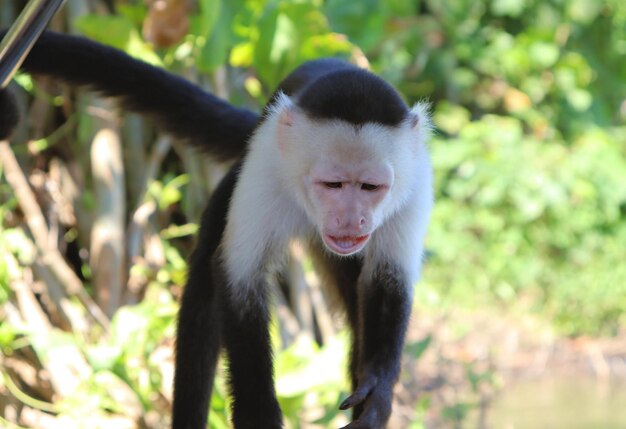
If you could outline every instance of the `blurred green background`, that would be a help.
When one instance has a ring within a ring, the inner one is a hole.
[[[424,277],[416,287],[415,313],[391,427],[406,428],[611,428],[626,427],[626,415],[619,419],[613,395],[597,403],[599,417],[588,421],[522,422],[510,426],[492,421],[509,381],[530,368],[545,375],[553,366],[567,367],[574,378],[590,373],[610,383],[624,376],[626,283],[626,2],[620,0],[366,0],[360,1],[324,0],[68,0],[49,28],[84,35],[178,74],[236,104],[259,110],[280,80],[301,62],[323,56],[339,56],[368,67],[395,85],[409,102],[430,100],[436,131],[430,145],[436,176],[436,205],[428,235]],[[109,100],[45,79],[20,74],[12,85],[25,116],[10,148],[4,146],[0,174],[0,369],[0,427],[75,428],[167,428],[171,398],[172,350],[177,304],[201,209],[224,168],[163,135],[144,119],[117,110]],[[347,417],[336,409],[348,390],[342,364],[347,348],[347,335],[328,313],[307,258],[293,248],[291,296],[277,292],[276,333],[278,389],[288,428],[338,427]],[[228,428],[226,392],[220,377],[212,402],[211,428]],[[26,1],[3,0],[0,6],[0,27],[10,26]],[[523,404],[550,387],[541,384],[518,397]],[[580,409],[570,399],[562,407]],[[31,186],[20,187],[20,173]],[[102,156],[102,143],[113,155]],[[579,396],[590,392],[584,384]]]

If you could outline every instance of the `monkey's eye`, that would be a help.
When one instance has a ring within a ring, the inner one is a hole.
[[[379,189],[380,187],[381,186],[367,183],[363,183],[361,186],[361,189],[367,191],[375,191]]]
[[[342,182],[324,182],[324,186],[331,189],[338,189],[342,188]]]

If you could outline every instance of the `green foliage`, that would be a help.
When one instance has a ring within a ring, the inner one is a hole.
[[[279,2],[256,2],[256,6],[263,4],[263,8],[257,8],[254,12],[240,18],[237,30],[242,40],[233,50],[231,60],[235,65],[247,67],[253,66],[268,90],[273,90],[287,73],[302,62],[323,56],[347,56],[353,46],[339,35],[332,33],[326,16],[323,14],[318,1],[292,1]]]
[[[150,409],[151,405],[153,392],[159,390],[162,383],[162,372],[158,366],[158,359],[154,354],[158,347],[164,340],[173,338],[175,330],[175,322],[177,307],[170,294],[161,288],[153,287],[148,290],[148,295],[139,305],[120,309],[116,314],[112,322],[110,337],[88,350],[88,355],[93,368],[100,370],[108,370],[129,384],[137,395],[146,409]]]
[[[139,32],[131,20],[124,16],[114,16],[86,15],[77,19],[75,24],[80,31],[90,38],[125,51],[132,56],[154,65],[161,65],[161,61],[148,45],[141,37]]]
[[[437,172],[437,192],[441,197],[435,210],[429,241],[433,255],[428,265],[428,282],[445,285],[446,294],[471,300],[477,291],[484,297],[493,296],[512,303],[521,296],[531,295],[536,309],[545,310],[569,333],[617,329],[625,304],[621,279],[626,278],[621,262],[626,230],[623,213],[626,202],[624,147],[615,136],[599,129],[590,130],[571,145],[548,143],[523,134],[520,120],[498,116],[485,116],[463,128],[458,137],[446,140],[437,139],[432,146],[434,167]]]
[[[307,420],[302,411],[313,403],[320,417],[316,419],[317,423],[323,424],[323,427],[336,426],[331,424],[338,414],[338,407],[347,385],[345,378],[345,358],[348,353],[348,340],[344,335],[333,339],[321,349],[311,338],[301,337],[292,345],[277,355],[275,365],[277,377],[276,386],[280,404],[286,418],[290,423],[290,427],[297,428],[301,427],[301,422]]]
[[[434,58],[428,60],[419,79],[434,81],[435,97],[445,98],[436,104],[434,119],[441,133],[431,145],[437,178],[437,202],[428,241],[432,256],[426,268],[426,286],[465,302],[487,302],[492,297],[511,304],[526,296],[534,309],[550,317],[565,333],[594,332],[614,333],[623,321],[625,272],[622,267],[625,226],[626,180],[624,116],[615,115],[626,96],[626,67],[610,55],[602,65],[593,58],[600,52],[624,50],[624,31],[605,31],[623,21],[624,5],[613,2],[572,1],[554,5],[519,2],[495,1],[479,9],[477,2],[467,2],[458,15],[442,6],[437,17],[447,40],[439,48],[454,53],[456,70]],[[514,17],[516,22],[497,20],[497,16]],[[467,22],[476,21],[480,9],[480,27]],[[444,82],[436,82],[442,76],[453,78]],[[604,89],[609,80],[613,90]]]
[[[234,36],[230,23],[233,18],[233,13],[237,6],[241,6],[240,2],[234,2],[212,1],[204,0],[199,3],[200,9],[200,15],[195,22],[199,45],[200,49],[196,61],[196,65],[199,70],[210,73],[213,72],[227,61],[229,48],[232,46]]]
[[[164,210],[169,207],[177,203],[181,200],[182,196],[181,188],[186,185],[189,181],[188,175],[184,174],[173,178],[166,178],[167,182],[165,184],[160,181],[155,181],[150,184],[148,191],[149,195],[157,204],[160,210]]]

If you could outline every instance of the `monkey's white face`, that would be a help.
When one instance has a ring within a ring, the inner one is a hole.
[[[395,127],[369,123],[358,126],[337,120],[312,120],[286,97],[282,96],[277,102],[270,121],[275,121],[274,135],[277,150],[276,169],[282,177],[282,186],[291,192],[317,230],[326,247],[337,255],[352,255],[362,250],[367,244],[375,230],[388,218],[405,204],[418,187],[418,179],[421,169],[424,137],[428,124],[424,105],[412,110],[406,121]],[[271,154],[269,147],[262,153]]]
[[[388,196],[393,183],[393,170],[386,164],[321,162],[312,169],[305,185],[315,211],[320,235],[328,249],[339,255],[350,255],[358,252],[364,248],[374,230],[380,224],[382,217],[381,207]]]

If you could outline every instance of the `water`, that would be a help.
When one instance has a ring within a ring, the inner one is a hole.
[[[603,382],[587,376],[559,376],[554,378],[520,381],[507,386],[493,402],[488,415],[489,429],[626,429],[626,380],[615,381],[611,380]]]

